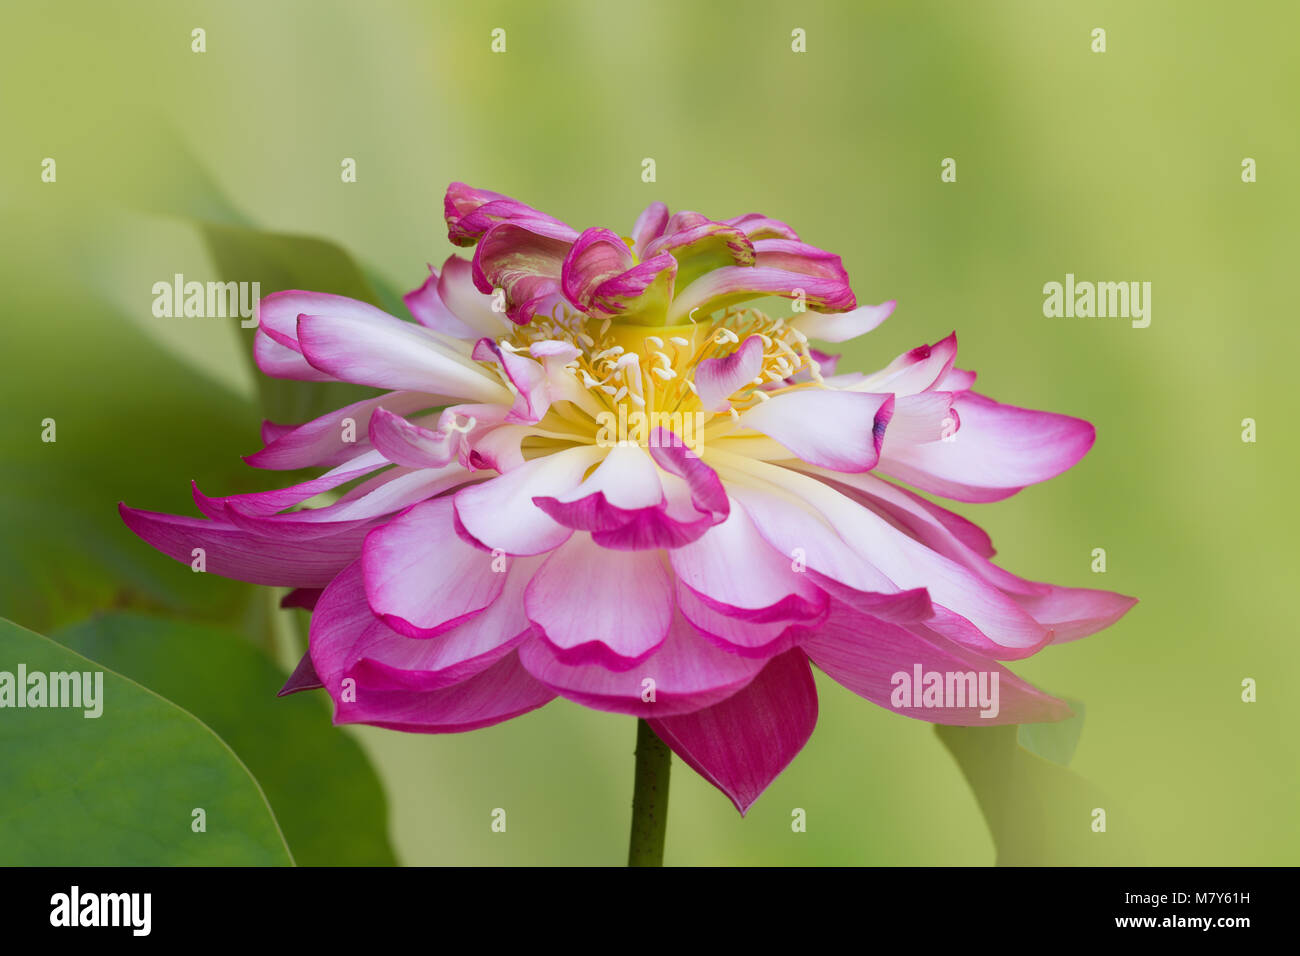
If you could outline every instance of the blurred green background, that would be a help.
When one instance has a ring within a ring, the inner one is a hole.
[[[457,179],[519,197],[575,225],[624,229],[652,199],[720,218],[757,210],[792,223],[807,241],[842,254],[860,301],[900,300],[892,319],[848,350],[843,368],[876,369],[901,351],[958,330],[960,366],[979,371],[979,389],[1002,401],[1086,417],[1098,426],[1097,446],[1071,473],[997,504],[958,507],[992,533],[1002,565],[1029,578],[1133,593],[1142,603],[1113,629],[1015,665],[1031,681],[1086,703],[1087,717],[1071,769],[1107,796],[1108,832],[1086,836],[1107,852],[1038,850],[1050,862],[1128,861],[1168,864],[1296,864],[1298,852],[1296,576],[1295,299],[1300,8],[1275,2],[693,3],[145,2],[108,5],[85,1],[6,6],[0,48],[3,358],[0,614],[46,635],[113,608],[238,630],[285,665],[303,620],[253,592],[158,557],[118,522],[116,503],[189,513],[189,479],[212,495],[264,487],[281,476],[245,468],[236,456],[256,450],[265,401],[246,356],[251,336],[228,319],[155,319],[150,286],[179,272],[199,281],[223,277],[197,220],[317,237],[348,251],[384,296],[413,287],[448,254],[440,196]],[[673,778],[667,863],[989,864],[995,844],[970,785],[932,729],[864,702],[818,675],[822,714],[812,742],[742,821],[720,794],[678,761]],[[386,792],[391,846],[400,863],[620,863],[625,855],[635,723],[559,701],[530,716],[475,733],[437,738],[352,728]],[[1070,272],[1083,280],[1152,282],[1152,320],[1044,318],[1042,285]],[[265,738],[291,754],[298,740],[253,704]],[[174,652],[202,682],[203,642],[177,639]],[[341,256],[317,287],[358,283]],[[364,800],[331,822],[339,832],[358,830]],[[268,696],[272,676],[225,693]],[[58,421],[58,443],[39,441],[44,417]],[[357,160],[357,183],[339,181],[344,157]],[[1242,183],[1242,158],[1258,161],[1258,182]],[[1242,679],[1258,681],[1258,702],[1241,702]],[[957,160],[957,182],[939,181],[944,157]],[[807,833],[790,831],[794,807],[807,810]],[[1106,574],[1090,571],[1094,547],[1107,550]],[[490,831],[493,809],[507,809],[507,832]],[[1258,442],[1242,442],[1242,419],[1257,420]],[[492,29],[506,30],[506,53],[490,52]],[[41,182],[43,158],[57,160],[57,182]],[[807,53],[791,52],[792,29],[806,30]],[[641,182],[644,157],[656,159],[657,183]],[[1095,27],[1107,30],[1107,52],[1090,51]],[[191,52],[193,28],[206,30],[206,53]]]

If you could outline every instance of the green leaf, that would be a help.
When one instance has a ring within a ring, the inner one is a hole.
[[[268,232],[236,225],[199,223],[217,270],[216,281],[259,282],[262,297],[282,290],[297,289],[342,295],[380,306],[380,297],[350,256],[334,244],[316,238]],[[305,382],[271,378],[257,371],[256,375],[265,416],[278,423],[300,423],[356,401],[378,394],[377,390],[334,382]],[[239,330],[245,341],[244,354],[253,362],[252,344],[254,328]]]
[[[293,861],[267,800],[246,767],[224,742],[193,715],[125,677],[105,669],[42,636],[0,618],[0,670],[16,675],[21,663],[29,674],[102,672],[102,714],[87,718],[84,708],[0,708],[0,764],[4,769],[4,786],[0,788],[0,864],[59,866],[116,865],[292,865]],[[206,832],[194,832],[196,808],[203,810]]]
[[[181,622],[124,614],[96,618],[55,634],[53,638],[91,659],[123,673],[187,708],[229,743],[263,787],[297,861],[302,865],[392,865],[396,862],[387,838],[387,804],[381,784],[359,745],[347,733],[333,726],[322,695],[307,692],[278,699],[275,695],[288,676],[238,634]]]
[[[998,865],[1133,865],[1140,851],[1131,820],[1112,801],[1080,776],[1021,747],[1016,726],[966,727],[935,725],[936,734],[955,759],[973,791],[991,831],[996,848]],[[1097,810],[1104,811],[1105,832],[1096,831]]]
[[[1019,725],[1017,741],[1020,746],[1035,754],[1063,767],[1068,766],[1077,747],[1084,723],[1086,708],[1082,701],[1069,698],[1064,698],[1073,711],[1073,716],[1064,720]]]
[[[87,275],[68,265],[74,227],[43,209],[10,210],[8,222],[25,239],[11,256],[0,257],[0,286],[6,290],[6,408],[0,419],[0,450],[5,462],[0,481],[0,613],[44,632],[83,618],[96,609],[132,607],[162,608],[215,620],[236,620],[248,603],[252,586],[199,573],[152,550],[125,527],[116,509],[119,500],[145,509],[196,514],[188,483],[193,478],[212,495],[254,490],[264,478],[239,458],[259,448],[258,414],[254,404],[179,361],[102,300]],[[141,288],[141,309],[149,309],[148,287]]]

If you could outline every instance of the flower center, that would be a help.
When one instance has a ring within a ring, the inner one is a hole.
[[[782,318],[773,319],[756,308],[730,308],[713,321],[652,328],[582,315],[560,318],[538,317],[498,341],[502,348],[523,352],[536,341],[561,341],[575,346],[580,354],[565,365],[582,387],[604,408],[617,413],[621,405],[629,411],[715,414],[702,405],[694,376],[702,361],[726,358],[751,336],[758,336],[763,346],[758,372],[729,395],[731,417],[778,392],[820,382],[820,374],[806,337]],[[799,372],[806,372],[804,383],[792,381]]]

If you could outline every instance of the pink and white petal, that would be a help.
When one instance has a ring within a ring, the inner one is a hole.
[[[389,462],[376,450],[366,450],[350,460],[339,465],[323,475],[285,488],[216,498],[202,494],[196,483],[192,483],[193,496],[198,507],[205,515],[220,520],[228,518],[227,508],[237,507],[244,513],[250,515],[270,515],[299,504],[317,495],[388,466]]]
[[[589,310],[622,317],[622,321],[632,322],[644,318],[647,324],[654,324],[666,310],[671,300],[677,279],[678,262],[671,254],[661,253],[599,283],[581,305]]]
[[[403,296],[404,302],[414,318],[423,326],[453,337],[472,341],[479,338],[481,334],[458,318],[443,301],[438,291],[440,279],[438,273],[430,265],[428,277],[421,286]]]
[[[808,618],[755,621],[729,615],[713,607],[678,578],[676,589],[677,608],[706,640],[725,651],[745,657],[767,659],[784,652],[794,645],[799,635],[797,625],[812,627],[819,618]]]
[[[372,446],[390,462],[413,468],[439,468],[456,459],[462,433],[454,431],[433,431],[412,423],[405,418],[379,407],[370,418],[368,433]]]
[[[820,311],[843,312],[855,308],[856,300],[845,278],[808,275],[769,267],[723,266],[706,273],[681,289],[675,296],[667,318],[668,325],[686,323],[691,312],[697,309],[706,314],[735,303],[762,296],[773,295],[796,300],[802,298],[808,308]]]
[[[444,263],[438,282],[438,293],[441,300],[464,325],[476,332],[474,339],[484,336],[496,338],[505,334],[512,327],[503,312],[495,312],[492,307],[493,297],[480,292],[473,282],[473,271],[471,261],[452,254]]]
[[[1092,446],[1096,433],[1087,420],[1000,404],[975,392],[961,393],[952,404],[962,425],[951,441],[889,449],[880,462],[880,470],[922,490],[960,501],[981,502],[1001,500],[1029,485],[1057,476],[1077,463]]]
[[[681,615],[675,615],[664,643],[643,662],[630,669],[615,672],[595,664],[579,665],[565,664],[545,642],[537,638],[525,641],[519,649],[520,660],[533,676],[565,698],[596,709],[642,717],[669,716],[698,710],[724,700],[745,686],[762,668],[764,661],[742,657],[717,648],[707,641]]]
[[[768,435],[789,450],[792,457],[836,471],[851,472],[868,471],[876,466],[880,449],[894,406],[894,395],[815,389],[800,389],[782,394],[754,406],[740,415],[740,426]]]
[[[880,453],[883,457],[893,448],[939,441],[956,435],[960,425],[958,414],[951,409],[955,397],[952,393],[936,391],[926,391],[919,393],[896,396],[893,413],[885,433]]]
[[[1004,593],[962,565],[931,550],[849,496],[817,478],[766,463],[749,462],[745,471],[815,511],[862,560],[878,569],[899,590],[926,588],[937,611],[930,627],[986,656],[1011,659],[1032,655],[1050,639],[1050,633]],[[860,591],[887,591],[891,588],[864,587],[848,581]],[[766,538],[763,522],[757,515],[754,521]]]
[[[412,638],[433,638],[478,614],[498,598],[504,585],[504,575],[492,569],[493,558],[463,541],[455,532],[451,497],[421,502],[367,536],[361,555],[367,599],[375,614],[397,632]]]
[[[554,226],[568,228],[558,220],[520,201],[496,192],[471,187],[463,183],[456,182],[449,185],[444,198],[444,213],[450,241],[459,246],[471,246],[496,223],[511,221],[544,222]]]
[[[672,619],[674,604],[672,581],[656,551],[613,551],[597,546],[587,534],[578,534],[554,551],[529,583],[523,603],[538,635],[563,663],[578,665],[592,664],[612,670],[627,670],[646,660],[665,640]]]
[[[798,240],[798,236],[790,226],[782,221],[771,218],[758,213],[749,213],[744,215],[723,220],[724,223],[737,227],[751,240],[771,238],[780,238]]]
[[[582,483],[567,493],[535,502],[554,518],[569,527],[586,530],[606,530],[623,525],[631,518],[628,512],[644,508],[658,507],[664,504],[665,498],[659,472],[653,460],[646,450],[637,445],[626,444],[609,448],[602,461]]]
[[[481,293],[488,294],[499,288],[504,290],[507,317],[517,324],[527,324],[536,313],[545,310],[546,303],[563,294],[560,280],[564,262],[577,234],[568,229],[543,222],[502,222],[490,227],[477,246],[472,263],[474,284]]]
[[[698,397],[705,410],[715,412],[726,412],[731,406],[728,398],[743,387],[752,384],[762,371],[763,361],[763,339],[758,335],[750,335],[730,354],[724,357],[705,359],[696,366],[694,381]]]
[[[884,369],[869,375],[854,388],[865,391],[891,392],[899,396],[912,394],[938,387],[938,382],[944,380],[951,371],[957,348],[956,332],[932,346],[926,345],[919,346],[899,356]]]
[[[631,235],[633,242],[633,251],[638,258],[644,258],[644,251],[647,245],[662,234],[669,219],[668,207],[663,202],[655,201],[648,205],[638,216],[634,224]]]
[[[846,688],[875,703],[909,717],[934,723],[975,726],[1060,720],[1071,715],[1067,705],[1027,683],[995,661],[979,656],[920,625],[908,628],[882,621],[841,606],[814,630],[807,629],[800,646],[820,669]],[[953,674],[984,674],[986,690],[991,692],[997,675],[997,712],[975,705],[957,706],[956,698],[942,701],[950,706],[927,707],[913,706],[914,697],[901,695],[896,699],[907,706],[894,706],[892,694],[904,685],[900,673],[911,683],[917,667],[926,673]],[[981,709],[990,711],[989,716],[981,716]]]
[[[506,580],[500,596],[483,612],[432,640],[412,639],[397,633],[376,618],[346,652],[343,669],[356,677],[359,685],[380,690],[432,691],[463,681],[486,669],[508,654],[531,633],[531,625],[524,612],[523,591],[542,560],[536,558],[512,559],[500,573]],[[359,569],[355,573],[354,598],[364,604],[366,599]]]
[[[464,484],[473,477],[455,462],[439,468],[419,469],[394,468],[354,489],[334,503],[325,507],[303,509],[275,515],[255,515],[244,512],[237,504],[229,507],[225,517],[236,525],[269,537],[288,536],[298,540],[335,533],[348,525],[390,515]]]
[[[561,267],[561,290],[571,302],[585,307],[590,301],[591,294],[601,283],[630,269],[637,261],[625,242],[610,229],[590,228],[582,232],[569,249]]]
[[[254,358],[263,372],[274,377],[313,381],[327,381],[333,378],[330,374],[311,365],[303,356],[297,330],[298,317],[303,314],[331,314],[355,319],[363,327],[402,324],[401,320],[370,304],[339,295],[295,290],[288,290],[264,296],[259,304],[258,323],[254,344]]]
[[[432,392],[485,403],[508,403],[514,399],[508,390],[466,354],[456,351],[434,332],[414,324],[396,321],[392,324],[363,323],[352,317],[335,315],[302,315],[299,319],[299,339],[305,358],[314,366],[343,381],[384,388]]]
[[[368,450],[368,429],[370,418],[379,407],[399,416],[446,404],[455,399],[418,391],[395,391],[377,397],[356,402],[301,425],[284,427],[279,426],[266,447],[244,459],[250,465],[260,468],[278,470],[293,470],[307,467],[336,466],[354,458],[359,452]]]
[[[460,732],[494,724],[529,711],[553,699],[554,694],[537,683],[521,667],[513,651],[465,680],[435,690],[391,690],[386,683],[366,684],[367,673],[347,670],[348,658],[359,641],[365,641],[368,630],[384,626],[374,618],[357,584],[358,569],[356,565],[326,588],[310,624],[310,651],[313,668],[335,703],[335,723],[363,723],[416,732]],[[343,693],[345,677],[353,681],[348,693]]]
[[[816,689],[806,655],[796,648],[768,662],[761,673],[741,691],[714,706],[688,714],[650,719],[651,728],[675,753],[732,801],[742,816],[795,757],[811,737],[819,713]]]
[[[771,547],[761,536],[743,508],[732,507],[726,520],[710,528],[701,538],[668,553],[672,568],[679,581],[704,597],[715,610],[751,621],[806,619],[821,614],[826,604],[825,595],[806,575],[794,571],[790,560]]]
[[[119,511],[128,527],[156,549],[183,563],[192,565],[198,558],[195,549],[201,549],[206,572],[263,585],[312,588],[324,587],[357,556],[370,525],[350,527],[335,534],[305,542],[268,538],[231,525],[210,520],[136,510],[120,504]]]
[[[454,498],[457,516],[465,531],[489,550],[499,549],[508,554],[519,555],[539,554],[560,546],[573,530],[558,523],[534,503],[534,497],[566,494],[578,486],[587,470],[602,458],[605,450],[594,446],[583,446],[532,459],[493,479],[458,492]]]
[[[525,463],[522,450],[522,441],[533,432],[527,425],[511,425],[495,426],[484,430],[475,430],[472,445],[467,454],[462,453],[461,463],[470,470],[492,470],[503,473],[516,469]]]
[[[704,218],[697,213],[679,212],[670,219],[663,235],[647,244],[644,258],[653,259],[667,253],[677,261],[675,284],[684,288],[702,276],[722,267],[750,268],[755,264],[756,256],[754,245],[740,229]]]
[[[953,367],[934,384],[935,388],[943,391],[958,392],[969,391],[973,386],[977,376],[974,371],[964,370]]]
[[[523,715],[548,703],[555,695],[529,675],[520,664],[517,653],[512,651],[493,665],[465,681],[432,691],[399,691],[371,689],[358,681],[354,700],[335,696],[335,724],[361,723],[388,729],[420,733],[460,733],[491,726]]]
[[[529,356],[501,348],[492,338],[483,337],[475,343],[472,353],[474,360],[482,362],[497,362],[514,387],[516,394],[511,409],[505,419],[508,423],[534,424],[545,415],[550,403],[547,372],[542,364]]]
[[[1112,592],[1094,589],[1051,586],[1044,594],[1013,594],[1013,599],[1030,614],[1053,633],[1052,643],[1062,643],[1088,636],[1114,624],[1138,603],[1138,599]]]

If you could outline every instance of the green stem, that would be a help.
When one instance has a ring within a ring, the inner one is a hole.
[[[671,758],[671,751],[658,737],[645,720],[638,720],[632,817],[629,845],[628,866],[662,867],[667,822]]]

